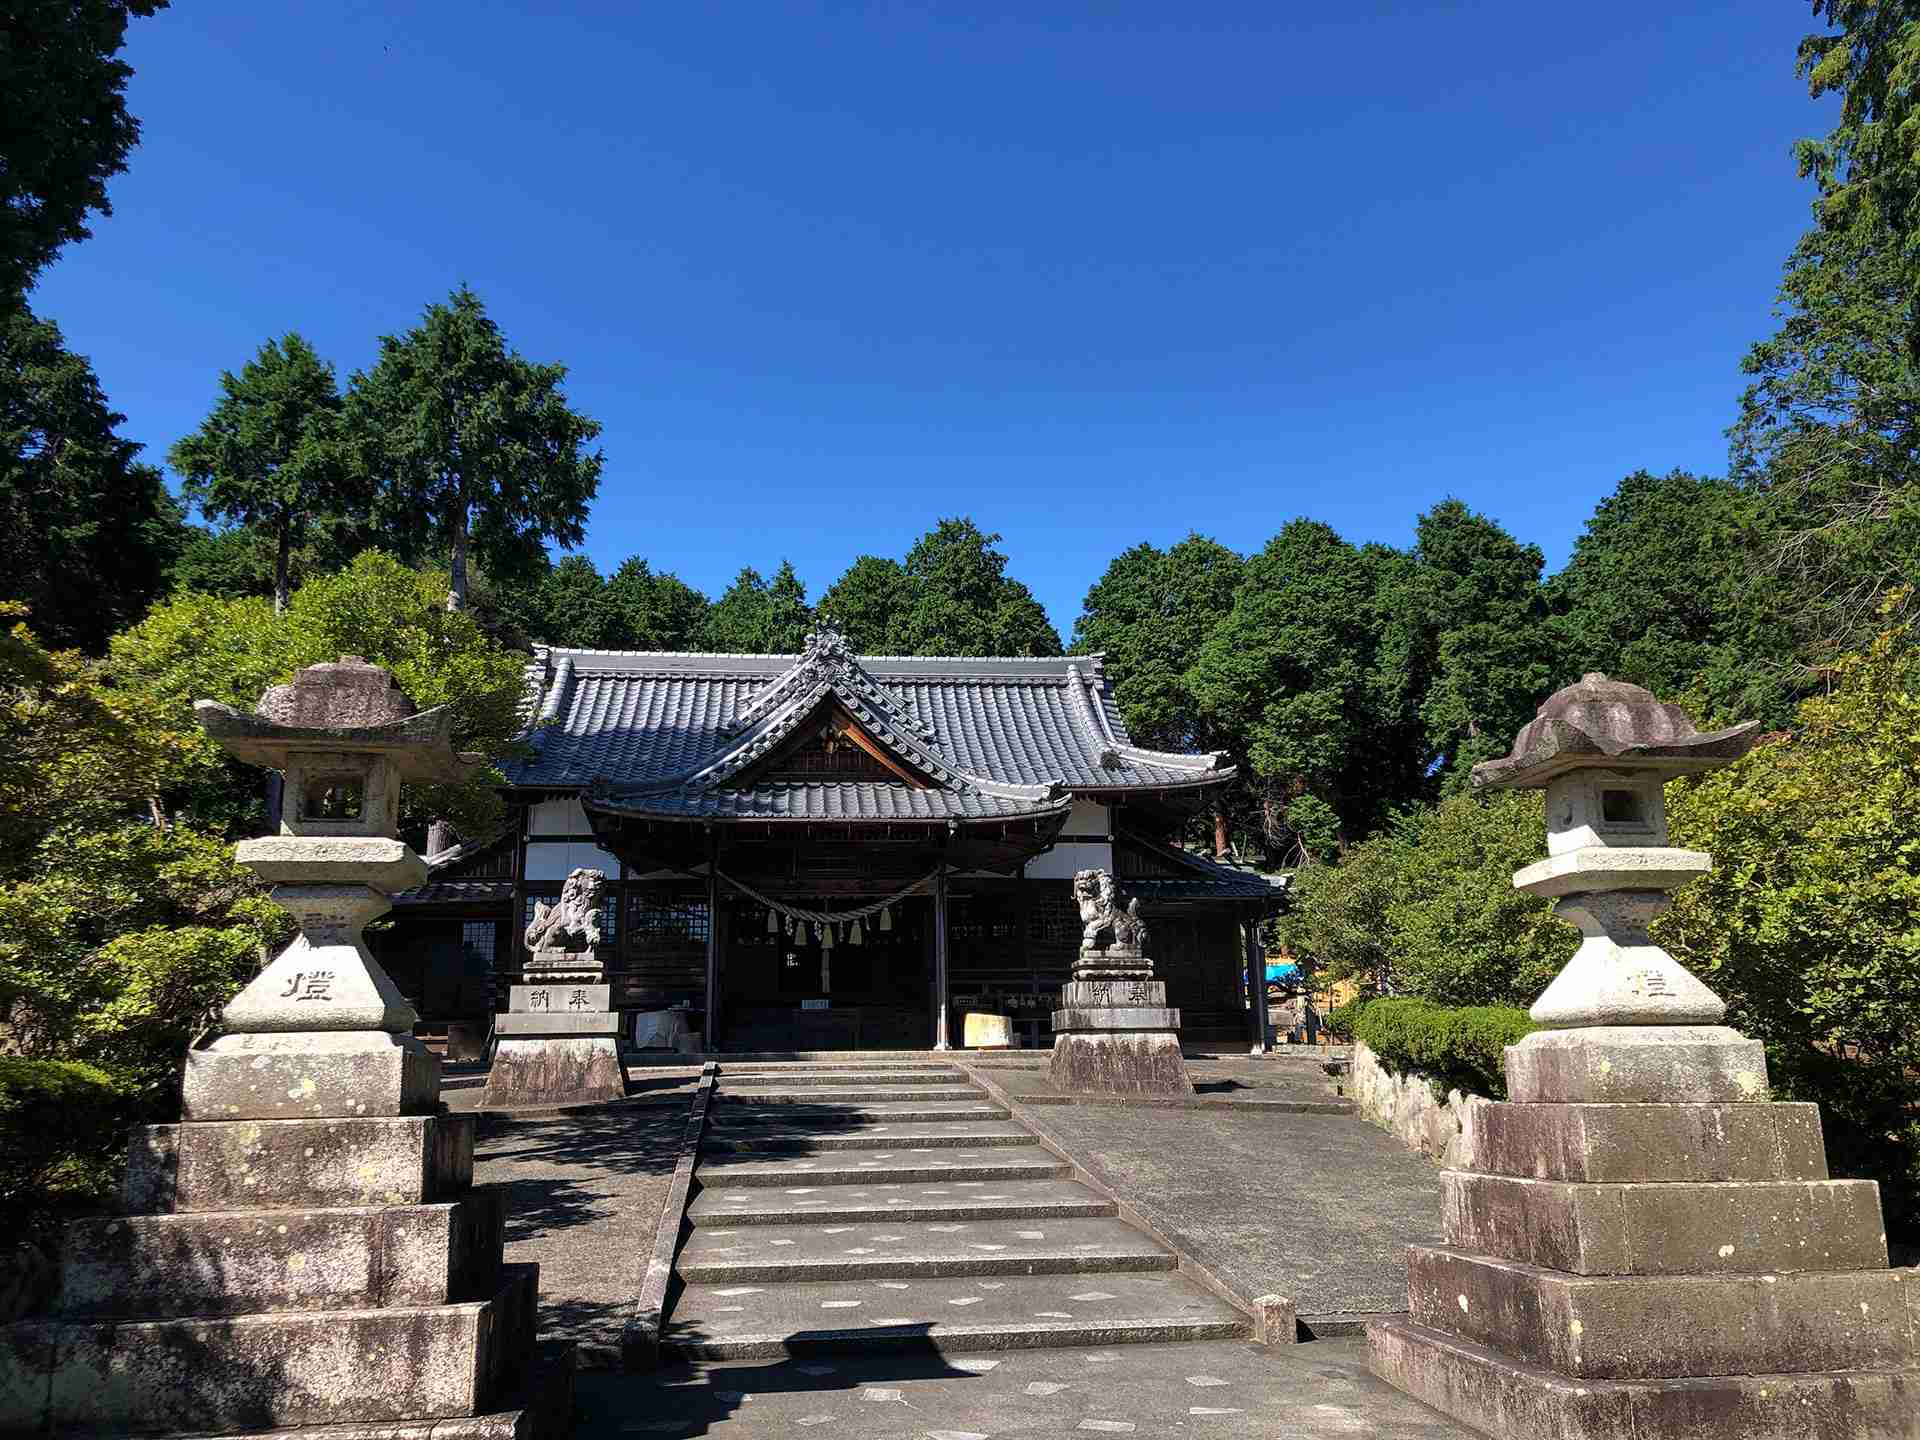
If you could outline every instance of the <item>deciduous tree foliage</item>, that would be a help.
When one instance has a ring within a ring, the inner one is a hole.
[[[380,358],[370,370],[353,376],[346,411],[361,463],[379,485],[381,534],[409,557],[443,546],[449,558],[448,608],[459,609],[467,602],[470,550],[498,577],[537,572],[549,541],[571,548],[583,540],[585,519],[598,485],[604,455],[586,447],[601,432],[599,423],[570,408],[561,387],[567,367],[530,362],[512,350],[474,292],[462,286],[446,302],[427,306],[420,324],[403,335],[382,337]]]
[[[66,349],[58,328],[19,305],[0,307],[0,530],[6,535],[9,562],[0,582],[0,598],[20,600],[30,609],[34,629],[47,644],[99,651],[112,631],[135,620],[161,590],[181,533],[179,512],[156,469],[137,460],[142,446],[115,433],[126,417],[111,411],[88,361]]]
[[[1820,1100],[1836,1169],[1880,1177],[1909,1218],[1920,1193],[1920,898],[1920,650],[1912,625],[1898,623],[1831,669],[1829,692],[1803,701],[1792,729],[1771,737],[1730,769],[1668,787],[1672,843],[1710,851],[1715,871],[1678,892],[1674,909],[1657,923],[1656,936],[1729,1002],[1729,1023],[1766,1042],[1773,1081],[1788,1097]]]
[[[198,430],[174,444],[168,460],[186,479],[185,493],[210,519],[239,523],[268,538],[272,546],[272,594],[276,611],[284,609],[289,598],[291,559],[313,528],[337,522],[365,506],[369,498],[352,465],[342,423],[342,404],[333,370],[297,332],[267,342],[239,373],[222,372],[221,398]]]
[[[167,0],[11,0],[0,12],[0,302],[10,302],[25,292],[62,245],[89,237],[88,214],[112,214],[105,182],[126,169],[125,159],[139,138],[140,123],[126,108],[124,91],[133,69],[118,58],[129,18],[153,16]]]

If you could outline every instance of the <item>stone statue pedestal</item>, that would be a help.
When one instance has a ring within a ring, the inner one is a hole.
[[[603,982],[603,965],[589,952],[536,951],[521,984],[511,987],[508,1012],[495,1018],[496,1051],[480,1103],[482,1109],[505,1109],[601,1103],[626,1096],[625,1071],[619,1055],[619,1016],[611,1007],[611,986]]]
[[[1114,946],[1102,951],[1083,951],[1073,971],[1074,980],[1061,988],[1061,1007],[1053,1013],[1054,1046],[1048,1072],[1054,1089],[1067,1093],[1152,1096],[1187,1096],[1193,1093],[1179,1045],[1180,1011],[1166,1006],[1166,983],[1152,979],[1152,961],[1137,949]]]

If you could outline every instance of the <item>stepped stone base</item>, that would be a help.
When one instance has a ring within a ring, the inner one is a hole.
[[[56,1311],[69,1319],[205,1317],[291,1310],[327,1311],[388,1306],[428,1306],[487,1298],[499,1285],[504,1208],[499,1190],[479,1189],[449,1204],[155,1215],[83,1220],[69,1226]]]
[[[1152,1031],[1143,1026],[1135,1031],[1073,1031],[1056,1034],[1049,1070],[1050,1084],[1061,1092],[1116,1095],[1185,1096],[1194,1093],[1182,1056],[1177,1032],[1169,1030]],[[1060,1030],[1060,1011],[1055,1020],[1056,1031]]]
[[[437,1109],[441,1077],[441,1060],[413,1037],[377,1031],[249,1032],[222,1036],[204,1049],[189,1050],[182,1085],[182,1115],[188,1121],[323,1118],[422,1114]]]
[[[481,1109],[504,1109],[604,1102],[625,1098],[625,1075],[613,1034],[575,1036],[556,1036],[500,1038],[480,1103]]]
[[[131,1214],[430,1203],[459,1196],[471,1185],[475,1121],[472,1115],[426,1115],[405,1117],[259,1121],[252,1123],[187,1123],[135,1128],[130,1140],[122,1207]]]
[[[1657,1435],[1711,1440],[1920,1440],[1920,1368],[1861,1369],[1819,1374],[1767,1374],[1628,1381],[1577,1380],[1513,1360],[1480,1345],[1404,1320],[1387,1320],[1368,1326],[1372,1369],[1385,1380],[1453,1420],[1501,1440],[1643,1440]]]
[[[538,1267],[512,1266],[495,1295],[487,1301],[429,1307],[293,1312],[232,1317],[100,1322],[58,1320],[10,1325],[0,1340],[0,1415],[35,1418],[35,1429],[115,1432],[267,1429],[341,1422],[414,1421],[477,1415],[505,1387],[525,1378],[516,1372],[533,1346]]]

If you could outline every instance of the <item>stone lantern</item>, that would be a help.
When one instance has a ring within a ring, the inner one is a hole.
[[[237,759],[285,772],[282,834],[240,842],[235,859],[273,885],[272,898],[299,922],[300,935],[222,1011],[222,1037],[189,1056],[182,1105],[188,1119],[228,1119],[243,1111],[256,1118],[336,1114],[410,1114],[437,1102],[441,1062],[410,1034],[419,1017],[366,949],[363,926],[391,909],[390,894],[425,882],[426,863],[397,837],[401,784],[458,779],[466,768],[450,746],[448,707],[420,713],[385,670],[355,655],[301,669],[293,682],[270,688],[252,714],[206,700],[195,706],[202,727]]]
[[[503,1265],[503,1192],[472,1185],[474,1122],[439,1105],[440,1062],[410,1034],[416,1015],[364,947],[361,927],[388,908],[390,892],[421,882],[426,866],[395,834],[400,783],[458,777],[446,709],[419,713],[384,670],[349,655],[271,689],[251,715],[208,701],[196,706],[203,728],[240,759],[286,772],[288,799],[282,835],[241,842],[236,858],[273,884],[272,898],[299,920],[300,934],[222,1011],[217,1039],[189,1051],[182,1081],[183,1122],[136,1129],[129,1146],[123,1213],[69,1225],[52,1312],[0,1327],[0,1432],[175,1435],[244,1432],[370,1440],[429,1433],[452,1440],[533,1440],[565,1425],[572,1357],[535,1361],[537,1266]]]
[[[1582,943],[1530,1012],[1541,1027],[1505,1053],[1508,1100],[1470,1110],[1462,1169],[1442,1171],[1443,1244],[1408,1249],[1409,1316],[1368,1326],[1373,1370],[1456,1420],[1492,1436],[1718,1440],[1920,1437],[1920,1293],[1908,1275],[1890,1269],[1877,1184],[1829,1180],[1817,1106],[1771,1102],[1764,1047],[1722,1024],[1724,1003],[1647,936],[1674,888],[1712,870],[1710,855],[1667,846],[1664,781],[1731,763],[1753,744],[1754,724],[1701,734],[1684,712],[1640,688],[1591,673],[1547,700],[1506,758],[1475,767],[1476,786],[1545,789],[1549,857],[1514,874],[1516,888],[1558,901],[1558,914],[1580,928]]]

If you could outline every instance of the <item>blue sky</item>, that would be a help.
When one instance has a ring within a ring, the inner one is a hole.
[[[522,353],[570,366],[569,396],[605,425],[606,468],[585,548],[605,570],[635,552],[716,595],[741,565],[793,560],[815,597],[859,552],[897,556],[940,515],[969,514],[992,530],[1066,635],[1087,588],[1121,548],[1198,530],[1250,551],[1296,514],[1324,519],[1352,539],[1406,544],[1417,512],[1451,494],[1496,517],[1560,565],[1595,502],[1632,468],[1723,470],[1744,348],[1767,331],[1780,264],[1808,216],[1789,147],[1831,123],[1791,71],[1809,7],[1794,0],[1600,8],[1499,0],[1476,4],[1048,3],[545,5],[474,0],[302,5],[185,0],[131,30],[132,100],[146,139],[111,190],[116,212],[47,272],[34,301],[95,364],[129,434],[158,454],[201,420],[218,383],[269,335],[299,329],[347,375],[457,283],[471,283]]]

